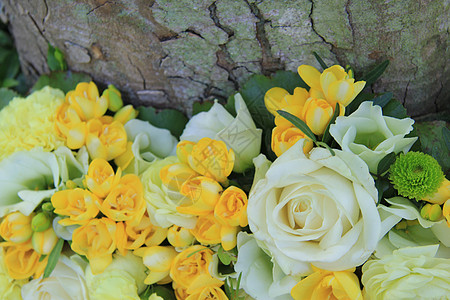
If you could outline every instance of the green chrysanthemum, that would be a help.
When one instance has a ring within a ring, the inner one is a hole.
[[[440,186],[444,178],[443,172],[439,164],[432,156],[419,152],[409,152],[405,155],[399,156],[389,170],[390,174],[389,178],[393,185],[400,195],[408,198],[420,200],[427,196],[435,193]]]

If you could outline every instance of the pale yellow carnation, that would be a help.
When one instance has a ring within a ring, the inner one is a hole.
[[[11,154],[18,151],[25,150],[29,150],[35,147],[41,147],[46,151],[51,151],[63,145],[63,141],[58,139],[54,124],[54,118],[56,113],[56,109],[64,102],[64,92],[50,87],[46,87],[33,93],[25,98],[16,97],[4,108],[0,112],[0,149],[3,149],[0,153],[0,161]]]

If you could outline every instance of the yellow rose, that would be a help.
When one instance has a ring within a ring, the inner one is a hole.
[[[89,220],[95,218],[99,211],[98,207],[101,204],[101,200],[94,194],[87,190],[76,188],[76,189],[57,191],[51,198],[52,205],[55,209],[54,213],[61,215],[67,216],[70,218],[66,218],[59,221],[59,224],[65,226],[76,225],[74,224],[81,225],[86,224]]]
[[[428,202],[442,205],[445,202],[449,199],[450,199],[450,181],[447,179],[445,177],[441,185],[436,193],[431,196],[427,197],[426,196],[423,200]]]
[[[301,78],[311,87],[310,94],[314,94],[314,95],[324,99],[334,108],[337,102],[346,107],[361,91],[365,85],[365,81],[361,81],[355,82],[355,81],[351,74],[347,74],[342,66],[336,65],[326,69],[321,73],[314,67],[307,65],[302,65],[298,67],[298,72]]]
[[[188,157],[189,166],[195,171],[202,175],[209,177],[219,182],[225,182],[233,169],[235,157],[233,149],[227,150],[226,144],[222,141],[213,140],[209,138],[203,138],[193,146],[191,154]]]
[[[16,243],[22,243],[28,241],[31,237],[33,232],[31,228],[31,223],[33,216],[33,214],[29,216],[24,215],[20,212],[13,212],[6,216],[3,220],[0,225],[0,234],[3,239]]]
[[[34,232],[32,238],[32,246],[35,251],[42,255],[47,255],[51,252],[58,241],[58,238],[53,228],[54,227],[49,227],[47,230],[39,232]]]
[[[86,82],[82,82],[77,85],[75,90],[69,91],[66,95],[66,101],[70,104],[80,117],[82,120],[86,121],[90,120],[94,118],[98,118],[104,115],[108,107],[108,100],[103,97],[99,97],[98,87],[92,82],[88,83]]]
[[[85,178],[86,180],[86,185],[90,191],[100,198],[105,198],[109,193],[113,187],[117,185],[120,179],[121,175],[121,169],[119,168],[115,174],[113,169],[109,163],[104,159],[98,158],[93,160],[90,164],[88,169],[88,173]]]
[[[221,226],[215,218],[213,213],[207,215],[199,217],[196,224],[195,228],[191,232],[199,242],[206,245],[217,244],[221,242]]]
[[[137,249],[143,245],[150,246],[156,246],[162,243],[166,239],[167,235],[167,229],[156,226],[151,223],[147,213],[141,218],[140,222],[136,222],[132,220],[125,222],[121,222],[117,223],[117,228],[118,232],[117,237],[117,248],[124,256],[128,250],[133,250]]]
[[[160,171],[160,178],[163,184],[171,190],[174,191],[179,192],[183,183],[190,179],[195,177],[199,175],[199,174],[190,168],[187,164],[183,163],[176,163],[164,166]]]
[[[275,87],[268,90],[265,95],[264,99],[267,110],[276,117],[278,116],[277,110],[283,110],[287,107],[295,105],[302,107],[306,101],[309,97],[309,94],[307,90],[299,87],[295,88],[293,95],[290,95],[287,91],[279,87]]]
[[[86,139],[86,144],[89,154],[93,159],[98,158],[102,158],[108,161],[117,157],[126,152],[127,144],[127,135],[122,123],[115,121],[108,123],[110,121],[107,117],[102,119],[92,119],[87,124],[88,133]]]
[[[115,221],[121,221],[134,220],[138,223],[146,210],[146,204],[143,195],[143,187],[139,177],[133,174],[127,174],[120,179],[118,184],[114,187],[112,189],[101,205],[101,211],[109,218]]]
[[[315,299],[319,300],[324,299],[362,300],[362,296],[358,277],[354,274],[355,268],[344,271],[332,271],[322,270],[313,266],[314,273],[301,280],[297,285],[295,285],[291,291],[291,295],[295,300],[306,299]]]
[[[36,278],[40,276],[43,272],[47,263],[48,258],[43,259],[45,260],[40,261],[40,254],[35,251],[32,246],[30,241],[26,243],[16,244],[9,244],[4,253],[4,262],[7,269],[8,273],[12,278],[17,279],[26,279],[33,275]]]
[[[203,176],[198,176],[183,183],[181,187],[180,193],[190,199],[191,203],[181,205],[177,207],[177,211],[181,213],[196,215],[205,215],[210,213],[214,211],[214,208],[220,197],[220,194],[223,190],[219,183],[211,178]]]
[[[219,287],[223,285],[223,281],[217,279],[207,275],[208,274],[203,274],[193,281],[187,291],[189,295],[185,300],[205,300],[209,299],[224,300],[228,300],[228,298],[224,292],[224,291]]]
[[[199,245],[195,245],[188,248],[183,251],[177,255],[172,263],[170,271],[170,277],[176,282],[177,286],[187,289],[195,279],[204,274],[207,274],[211,276],[209,272],[209,266],[212,260],[213,251],[209,249]]]
[[[445,217],[447,224],[448,227],[450,227],[450,199],[446,201],[443,206],[443,210],[442,212],[444,217]]]
[[[195,240],[195,238],[190,231],[191,230],[175,225],[173,225],[173,226],[169,228],[167,234],[167,238],[170,244],[175,247],[185,247],[189,246],[193,244]]]
[[[239,226],[244,227],[248,225],[247,212],[247,205],[248,201],[247,196],[243,190],[234,186],[230,186],[224,191],[220,197],[218,202],[215,207],[214,211],[214,215],[219,222],[223,225],[234,226]]]
[[[271,146],[274,153],[278,156],[280,156],[299,140],[303,138],[306,138],[303,148],[304,153],[307,154],[313,147],[313,142],[299,129],[293,126],[289,127],[283,127],[275,126],[272,131],[272,135]]]
[[[117,240],[116,235],[117,227],[115,222],[107,218],[103,218],[101,219],[92,219],[86,224],[76,229],[75,230],[72,235],[72,242],[71,247],[73,251],[88,258],[93,274],[99,274],[112,262],[112,254],[116,248],[116,242]]]
[[[143,258],[143,262],[145,266],[149,269],[149,274],[143,283],[150,285],[155,283],[164,284],[168,283],[172,280],[169,276],[171,269],[172,264],[174,260],[178,254],[172,246],[155,246],[151,247],[144,247],[134,251],[134,254]]]

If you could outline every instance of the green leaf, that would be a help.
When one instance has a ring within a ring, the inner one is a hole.
[[[63,239],[59,239],[49,255],[47,264],[44,271],[43,278],[47,278],[52,272],[56,265],[58,261],[63,247],[64,241]]]
[[[382,108],[392,99],[393,95],[393,93],[392,92],[388,92],[372,99],[373,103],[373,105],[377,105],[381,107]]]
[[[390,166],[395,162],[396,158],[396,154],[392,152],[388,154],[381,159],[377,166],[377,175],[379,176],[389,170]]]
[[[31,91],[32,92],[39,90],[48,85],[49,86],[60,89],[65,93],[76,88],[76,85],[81,82],[88,82],[93,79],[88,75],[83,73],[78,73],[69,71],[61,72],[53,72],[48,75],[41,75],[37,81],[32,88]]]
[[[295,88],[300,87],[304,88],[308,90],[309,90],[309,86],[303,81],[297,72],[287,71],[277,71],[273,77],[271,78],[273,86],[276,87],[280,87],[286,90],[292,95],[295,89]]]
[[[389,181],[382,177],[380,177],[375,180],[375,186],[378,191],[378,196],[377,207],[380,203],[383,197],[384,192],[388,190],[390,186]]]
[[[315,143],[317,143],[317,140],[314,134],[310,129],[305,122],[297,117],[296,116],[284,111],[280,110],[276,111],[283,117],[290,122],[295,126],[298,128],[308,137]]]
[[[237,114],[235,110],[235,96],[236,92],[228,97],[227,102],[224,106],[225,109],[234,117],[236,117]]]
[[[408,117],[407,112],[405,108],[400,101],[399,101],[395,99],[391,99],[383,108],[382,110],[384,116],[388,116],[401,119]]]
[[[48,66],[51,71],[63,71],[67,70],[67,66],[65,61],[64,59],[64,55],[61,51],[61,50],[49,44],[48,43],[47,62]]]
[[[14,91],[10,89],[6,88],[0,88],[0,110],[4,108],[14,97],[20,97],[20,95]]]
[[[371,70],[361,78],[361,80],[366,81],[366,86],[370,86],[371,85],[381,76],[388,66],[390,62],[389,60],[386,60],[381,63],[377,65]]]
[[[19,83],[20,82],[12,78],[7,78],[3,81],[2,86],[3,87],[8,88],[17,86]]]
[[[4,58],[4,60],[1,64],[0,73],[0,81],[2,81],[8,78],[14,78],[18,74],[20,67],[20,63],[18,57],[17,52],[11,50],[7,52]]]
[[[332,156],[335,156],[335,151],[327,144],[323,142],[319,141],[317,142],[316,143],[317,146],[321,146],[325,148],[330,152]]]
[[[164,286],[159,285],[155,285],[154,287],[153,285],[153,293],[155,293],[159,296],[165,300],[175,300],[176,298],[174,293],[173,290],[170,289]],[[149,297],[151,295],[150,293]]]
[[[329,129],[331,125],[335,123],[336,118],[339,116],[340,112],[340,107],[338,103],[336,103],[336,106],[332,118],[328,124],[326,128],[322,137],[322,142],[326,143],[326,144],[330,143],[332,138],[329,132]]]
[[[224,265],[231,265],[229,264],[237,259],[232,255],[232,253],[225,251],[222,246],[220,246],[217,253],[220,260]]]
[[[141,106],[136,109],[139,111],[138,119],[146,121],[157,127],[162,128],[168,129],[175,137],[179,138],[183,131],[187,122],[188,122],[188,118],[182,113],[176,110],[170,109],[165,109],[157,112],[155,108],[151,107],[145,107]]]
[[[41,255],[39,259],[39,262],[41,262],[48,256],[46,255]]]
[[[203,102],[194,102],[193,105],[193,115],[195,115],[201,112],[205,112],[209,111],[214,104],[214,102],[212,101],[205,101]]]
[[[328,68],[328,67],[324,62],[320,56],[315,52],[313,52],[313,54],[318,62],[324,70]]]

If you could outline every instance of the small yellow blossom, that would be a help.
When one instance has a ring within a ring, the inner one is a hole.
[[[3,220],[0,225],[0,233],[1,237],[7,241],[18,243],[22,243],[28,241],[31,237],[33,232],[31,227],[31,223],[33,216],[33,214],[29,216],[25,216],[20,212],[13,212],[6,216]]]
[[[86,121],[103,116],[108,108],[108,100],[103,97],[99,97],[98,87],[92,82],[81,82],[76,86],[75,90],[69,91],[66,95],[66,100],[70,105],[77,113],[81,120]]]
[[[165,284],[170,282],[173,280],[169,276],[172,264],[175,258],[178,254],[172,246],[155,246],[151,247],[143,247],[138,249],[134,251],[134,254],[143,258],[143,262],[145,266],[150,270],[149,274],[143,283],[150,285],[156,283]]]

